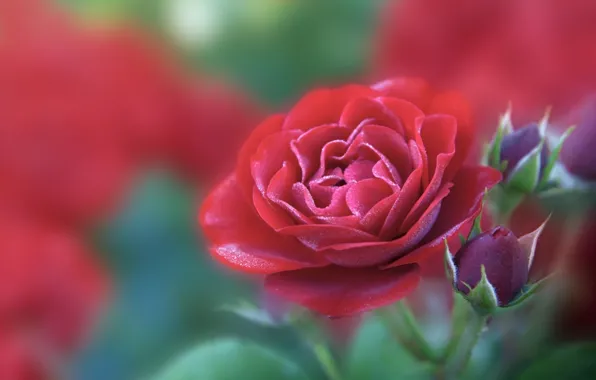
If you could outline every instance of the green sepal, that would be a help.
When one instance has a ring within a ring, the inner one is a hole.
[[[541,159],[541,153],[545,142],[544,140],[520,160],[509,176],[508,180],[505,184],[505,189],[512,189],[527,194],[532,193],[538,185],[540,179]]]
[[[506,305],[500,307],[503,309],[507,309],[515,307],[520,305],[527,300],[545,285],[549,279],[550,279],[555,275],[552,274],[532,284],[528,284],[524,286],[520,292],[516,297],[516,298]]]
[[[448,243],[446,238],[444,241],[445,246],[444,255],[444,263],[446,275],[448,280],[452,282],[453,286],[455,286],[457,279],[457,270],[453,260],[453,256],[449,248]]]
[[[565,141],[574,130],[575,129],[574,125],[566,130],[560,138],[555,147],[552,151],[549,157],[547,164],[544,169],[542,177],[537,187],[538,191],[547,190],[549,186],[551,174],[559,157],[562,148]]]
[[[501,116],[498,128],[492,142],[489,147],[487,155],[488,159],[487,160],[488,165],[500,171],[504,171],[503,164],[501,161],[501,147],[504,136],[512,132],[513,128],[511,121],[511,110],[510,108]]]
[[[478,283],[465,297],[470,303],[478,314],[483,315],[489,315],[495,312],[499,305],[497,296],[494,288],[487,278],[485,267],[482,264],[481,269],[481,279]]]

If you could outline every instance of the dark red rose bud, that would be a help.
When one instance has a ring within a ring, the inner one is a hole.
[[[504,173],[504,177],[508,178],[510,174],[521,160],[540,144],[543,140],[537,123],[531,123],[505,136],[501,144],[501,161],[507,161],[508,163]],[[546,167],[550,153],[548,147],[544,143],[540,158],[540,165],[541,163],[539,178],[541,178],[545,167]]]
[[[566,141],[561,152],[560,159],[569,171],[573,174],[584,179],[592,181],[596,181],[596,151],[593,146],[596,142],[596,94],[587,98],[572,112],[567,123],[577,126]]]
[[[500,306],[505,306],[515,298],[527,282],[529,269],[529,259],[525,251],[518,241],[517,237],[508,229],[499,226],[481,234],[466,243],[455,256],[454,263],[457,270],[457,289],[464,294],[469,294],[469,288],[464,284],[468,284],[473,289],[481,279],[481,266],[484,265],[487,277],[490,283],[494,288]]]

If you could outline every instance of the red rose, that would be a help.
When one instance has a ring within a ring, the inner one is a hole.
[[[203,204],[200,222],[211,245],[210,252],[221,263],[240,271],[266,275],[266,290],[326,315],[343,316],[377,308],[402,298],[415,288],[419,279],[419,265],[429,259],[442,257],[444,238],[456,247],[459,243],[458,234],[466,234],[479,211],[484,190],[500,181],[500,173],[488,167],[462,167],[474,131],[465,104],[455,94],[434,94],[422,80],[396,79],[370,87],[351,85],[335,89],[320,89],[307,94],[287,114],[272,116],[259,125],[241,148],[236,170],[214,189]]]
[[[573,103],[596,86],[596,46],[593,42],[596,37],[596,2],[588,0],[455,0],[446,2],[441,0],[404,0],[389,1],[382,13],[383,17],[377,40],[375,71],[378,76],[399,75],[419,75],[429,79],[433,85],[456,89],[463,92],[471,101],[482,133],[487,137],[494,132],[498,114],[504,111],[509,101],[513,104],[513,115],[515,124],[524,124],[541,118],[546,107],[552,105],[554,116],[563,115]]]
[[[62,359],[80,344],[103,302],[106,288],[105,278],[102,270],[78,238],[67,231],[47,223],[29,218],[17,218],[14,213],[9,216],[3,214],[0,220],[0,275],[2,282],[0,289],[0,356],[0,363],[13,362],[2,349],[17,346],[2,347],[5,342],[19,343],[22,365]],[[1,374],[8,369],[0,367]]]
[[[262,118],[263,113],[260,107],[247,96],[237,89],[224,83],[211,81],[205,78],[192,84],[180,103],[185,103],[185,108],[180,113],[180,120],[172,131],[171,158],[173,164],[188,178],[193,181],[201,181],[213,184],[215,179],[219,180],[233,167],[234,157],[229,155],[229,151],[237,151],[252,129]]]

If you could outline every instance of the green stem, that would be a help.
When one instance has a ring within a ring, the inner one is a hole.
[[[342,376],[334,358],[327,346],[323,343],[315,343],[313,349],[314,353],[322,367],[327,377],[331,380],[342,380]]]
[[[461,360],[457,367],[456,366],[456,371],[461,374],[466,370],[468,365],[474,349],[479,339],[483,332],[487,322],[489,316],[482,316],[474,313],[471,323],[468,328],[467,341],[461,342],[462,348],[462,353]]]
[[[465,299],[458,294],[454,294],[454,303],[452,311],[451,324],[451,332],[449,340],[443,351],[441,362],[444,364],[448,362],[455,352],[465,331],[468,320],[468,313],[473,312]]]
[[[402,346],[410,352],[413,356],[422,361],[436,362],[438,357],[433,349],[429,344],[423,334],[413,314],[407,305],[402,301],[397,304],[394,312],[390,309],[385,309],[377,312],[394,337],[400,342]]]

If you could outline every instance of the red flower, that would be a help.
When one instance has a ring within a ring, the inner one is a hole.
[[[504,111],[509,101],[513,104],[515,124],[524,124],[540,118],[547,106],[552,105],[554,116],[563,115],[573,103],[596,86],[596,46],[593,42],[596,37],[596,2],[589,0],[455,0],[446,2],[441,0],[404,0],[390,1],[382,13],[384,19],[379,30],[375,68],[379,76],[396,75],[419,75],[429,79],[433,85],[456,89],[463,92],[470,100],[480,123],[479,127],[488,135],[494,132],[498,114]]]
[[[44,1],[34,0],[41,7],[30,13],[28,9],[0,1],[0,9],[9,12],[0,15],[0,152],[0,182],[5,196],[20,198],[30,208],[69,222],[84,222],[95,219],[108,211],[121,194],[131,175],[131,170],[138,158],[154,158],[166,150],[172,126],[178,123],[177,104],[183,82],[161,51],[139,34],[127,29],[94,31],[78,28]],[[41,19],[54,26],[48,30],[38,30],[33,25]]]
[[[213,183],[222,179],[221,175],[225,175],[234,165],[234,156],[228,153],[239,150],[242,143],[248,136],[254,126],[261,120],[262,112],[259,106],[247,96],[234,87],[218,82],[213,82],[204,77],[188,89],[180,103],[186,104],[186,108],[180,111],[180,120],[172,131],[170,156],[175,167],[191,180]]]
[[[67,231],[36,220],[2,216],[0,223],[0,275],[2,282],[0,289],[0,352],[1,374],[8,370],[5,366],[11,363],[27,367],[18,371],[39,372],[37,366],[48,361],[52,362],[67,355],[80,344],[90,323],[97,312],[105,293],[105,280],[102,272],[87,250],[77,238]],[[20,353],[12,359],[9,354],[11,347]]]
[[[415,288],[419,278],[419,265],[430,258],[442,257],[444,239],[455,245],[459,244],[458,233],[466,234],[479,211],[484,190],[500,181],[500,173],[488,167],[461,167],[470,146],[473,130],[465,103],[454,94],[435,94],[422,80],[396,79],[370,87],[351,85],[335,89],[320,89],[307,94],[285,115],[272,116],[259,125],[241,149],[235,172],[213,190],[204,203],[199,220],[211,244],[210,251],[218,261],[237,270],[266,275],[267,290],[326,315],[345,316],[383,306],[404,297]]]

